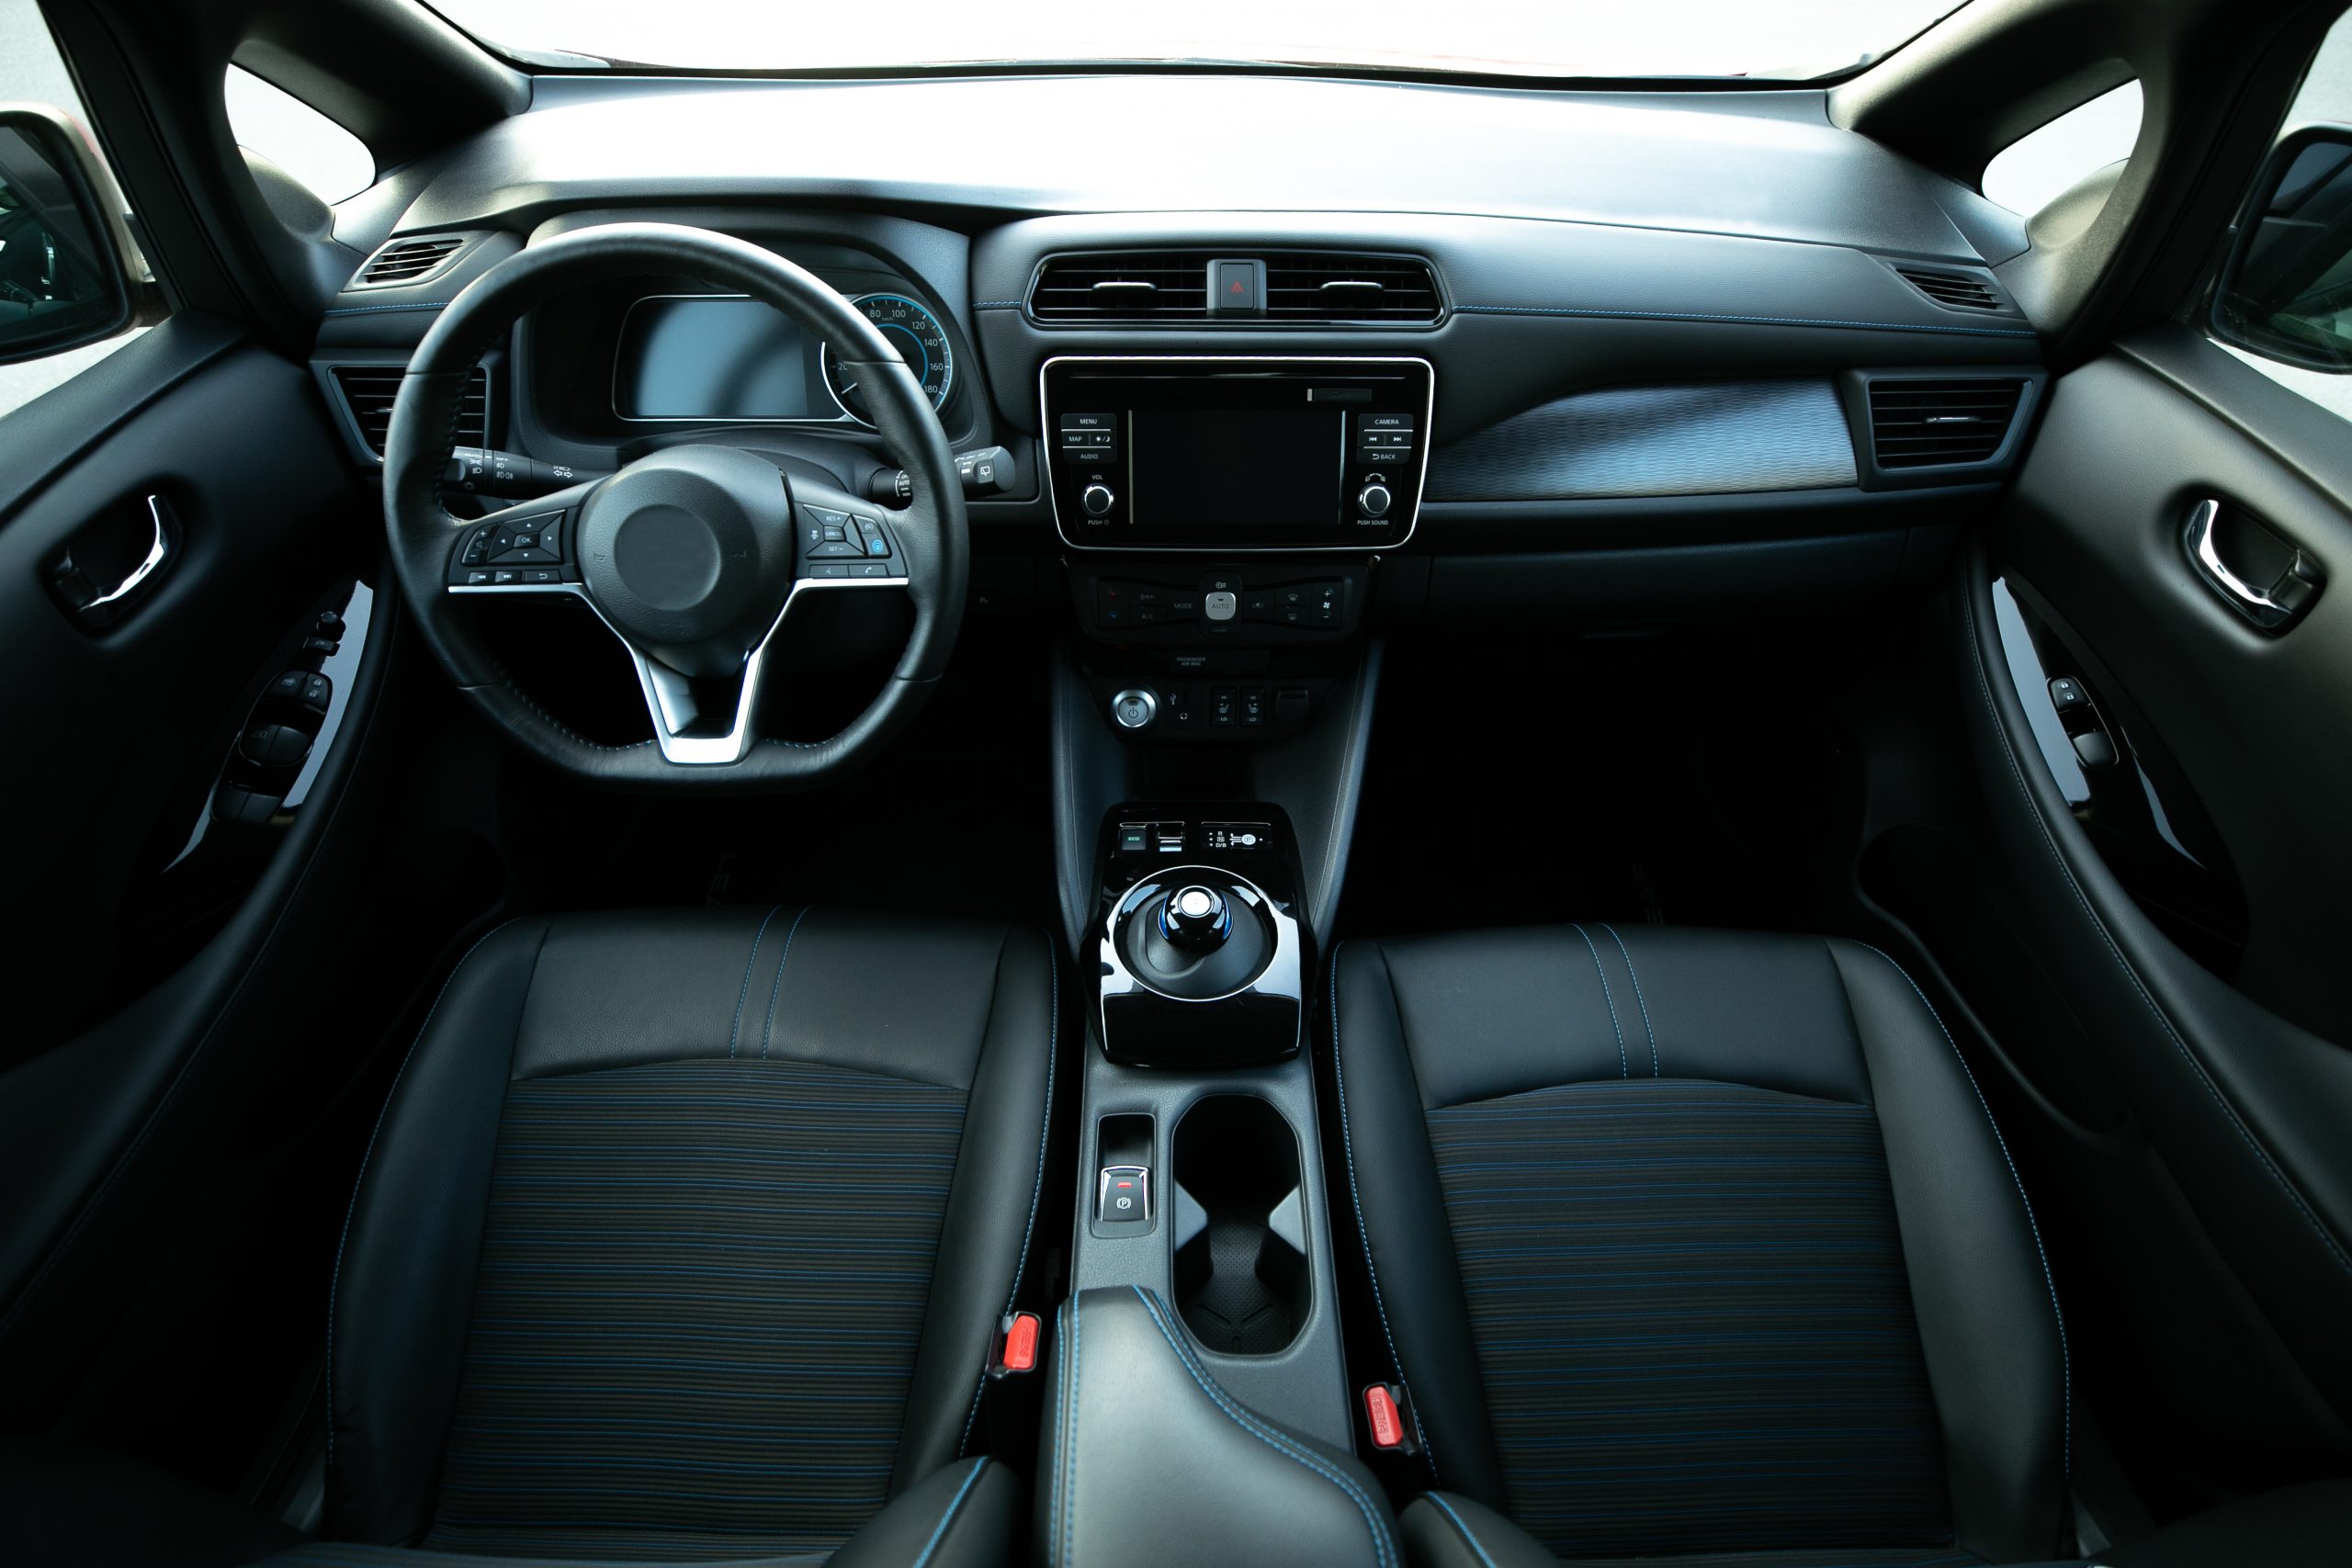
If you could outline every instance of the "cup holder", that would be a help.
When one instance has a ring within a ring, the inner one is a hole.
[[[1271,1104],[1251,1095],[1222,1095],[1203,1100],[1190,1108],[1177,1126],[1173,1144],[1174,1291],[1179,1314],[1203,1347],[1226,1355],[1261,1356],[1280,1353],[1295,1339],[1311,1306],[1311,1281],[1305,1251],[1306,1216],[1300,1190],[1298,1140],[1289,1122]]]

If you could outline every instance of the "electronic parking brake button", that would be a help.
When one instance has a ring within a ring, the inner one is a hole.
[[[1105,1224],[1145,1224],[1150,1220],[1148,1168],[1137,1166],[1109,1166],[1101,1170],[1096,1214],[1097,1222]]]

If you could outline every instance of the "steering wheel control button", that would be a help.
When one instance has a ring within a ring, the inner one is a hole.
[[[1100,1173],[1096,1217],[1099,1224],[1146,1225],[1150,1220],[1148,1169],[1141,1166],[1121,1165],[1103,1168]]]
[[[1147,689],[1136,688],[1120,692],[1113,699],[1111,711],[1114,723],[1124,730],[1136,731],[1148,728],[1158,714],[1158,701],[1155,694]]]

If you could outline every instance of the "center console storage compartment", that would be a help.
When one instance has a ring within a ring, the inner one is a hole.
[[[1179,1314],[1204,1348],[1227,1355],[1272,1355],[1286,1349],[1306,1320],[1312,1297],[1296,1134],[1283,1115],[1265,1100],[1253,1095],[1220,1094],[1195,1102],[1178,1123],[1173,1146],[1174,1293]]]

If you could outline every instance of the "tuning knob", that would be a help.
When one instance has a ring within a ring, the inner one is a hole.
[[[1114,493],[1106,486],[1098,482],[1087,485],[1080,495],[1080,504],[1088,516],[1101,518],[1109,514],[1114,504]]]
[[[1365,485],[1358,494],[1359,512],[1367,518],[1380,518],[1387,514],[1393,503],[1392,493],[1386,485],[1375,481]]]
[[[1232,929],[1232,915],[1226,897],[1216,890],[1195,883],[1178,889],[1162,903],[1158,918],[1161,934],[1173,945],[1193,951],[1204,951],[1221,945]]]

